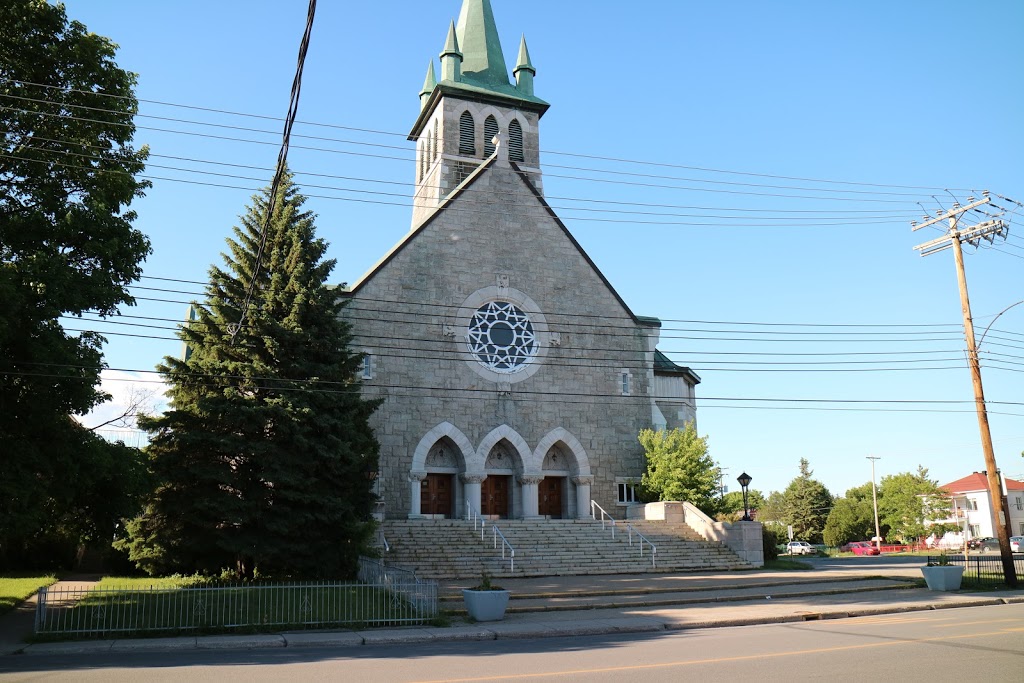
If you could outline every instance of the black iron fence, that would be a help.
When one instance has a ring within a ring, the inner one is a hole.
[[[1001,556],[997,554],[987,555],[977,555],[971,554],[967,555],[945,555],[946,562],[951,565],[964,567],[962,586],[996,586],[1004,583],[1005,581]],[[1024,578],[1024,554],[1014,554],[1014,565],[1018,579]],[[940,564],[943,556],[928,556],[928,564]]]

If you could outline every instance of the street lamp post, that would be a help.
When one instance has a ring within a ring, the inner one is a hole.
[[[744,472],[736,479],[740,485],[742,490],[744,509],[744,515],[742,519],[744,521],[752,521],[749,514],[748,495],[748,488],[753,478]]]
[[[878,511],[877,496],[875,480],[875,461],[881,458],[877,456],[865,456],[871,461],[872,475],[872,489],[875,527],[876,533],[876,546],[880,555],[881,551],[881,541],[879,520]]]

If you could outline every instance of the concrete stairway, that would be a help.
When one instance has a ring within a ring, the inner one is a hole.
[[[389,563],[416,570],[421,577],[430,578],[478,577],[485,571],[494,577],[509,577],[697,571],[742,569],[749,566],[721,544],[702,540],[689,526],[650,521],[633,523],[658,549],[656,566],[652,566],[650,548],[645,543],[643,558],[636,535],[630,547],[624,522],[619,521],[614,540],[608,527],[602,530],[600,522],[589,520],[499,520],[497,524],[516,551],[514,571],[510,571],[508,558],[501,560],[501,543],[494,549],[492,532],[489,525],[481,541],[479,528],[474,534],[471,522],[460,520],[388,520],[382,523],[382,531],[392,550],[383,558]]]

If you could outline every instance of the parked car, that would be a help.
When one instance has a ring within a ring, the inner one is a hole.
[[[806,541],[790,541],[786,547],[786,552],[790,555],[817,555],[817,549]]]
[[[970,539],[967,544],[968,550],[978,550],[983,542],[990,540],[993,540],[992,537],[980,537],[978,538]]]
[[[877,545],[869,541],[858,541],[856,542],[852,542],[848,544],[850,553],[851,551],[856,555],[880,555]]]
[[[986,538],[978,546],[977,551],[981,554],[1000,554],[999,542],[997,538]],[[1018,553],[1023,552],[1022,547],[1024,544],[1024,536],[1013,536],[1009,538],[1011,553]]]

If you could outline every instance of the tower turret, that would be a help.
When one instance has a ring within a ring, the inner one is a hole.
[[[429,64],[423,87],[420,93],[421,109],[425,107],[433,90],[437,83],[433,60]]]
[[[461,70],[463,59],[463,54],[459,49],[459,45],[454,22],[451,22],[444,48],[440,56],[441,62],[442,80],[457,82],[461,80]]]
[[[522,35],[517,62],[514,72],[517,90],[524,95],[533,96],[534,92],[534,88],[533,79],[536,74],[536,70],[530,60],[529,52],[526,44],[525,35]]]

